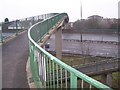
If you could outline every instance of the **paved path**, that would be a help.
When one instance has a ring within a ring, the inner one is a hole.
[[[2,50],[2,88],[28,88],[28,86],[26,74],[26,64],[28,57],[28,43],[27,32],[24,33],[4,44],[3,43]]]

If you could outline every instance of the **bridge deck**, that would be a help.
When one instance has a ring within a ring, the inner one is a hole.
[[[2,83],[3,83],[2,87],[5,88],[28,88],[26,73],[26,63],[28,56],[28,43],[27,32],[26,32],[22,34],[10,41],[2,45],[2,57],[3,55],[2,62]]]

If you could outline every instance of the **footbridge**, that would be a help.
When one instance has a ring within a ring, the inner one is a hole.
[[[61,31],[66,23],[69,21],[67,13],[60,13],[58,14],[52,15],[48,18],[45,20],[41,22],[39,22],[35,24],[30,28],[28,32],[29,44],[30,60],[30,64],[32,76],[36,87],[39,88],[76,88],[79,86],[83,89],[85,85],[83,84],[87,83],[89,86],[87,87],[91,89],[93,88],[104,89],[102,90],[111,89],[109,87],[95,80],[72,67],[66,64],[60,60],[61,58],[61,52],[60,54],[61,46],[60,39]],[[53,33],[55,33],[56,43],[56,57],[47,52],[44,48],[45,43]],[[65,79],[63,84],[63,77],[65,75]],[[78,83],[78,79],[82,80],[80,81],[82,82]],[[68,77],[70,77],[70,81],[69,83]],[[64,71],[64,75],[63,74],[63,69]]]
[[[103,65],[106,69],[110,67],[113,68],[112,66],[116,66],[117,62],[113,63],[111,62],[107,67],[105,61],[103,64],[103,62],[98,65],[93,65],[96,63],[89,65],[77,67],[72,67],[61,61],[62,56],[61,49],[61,33],[64,28],[65,24],[68,23],[69,19],[67,13],[51,13],[49,14],[40,15],[37,17],[32,17],[24,19],[19,20],[20,24],[21,24],[22,28],[27,29],[29,28],[28,33],[25,33],[20,35],[10,42],[3,44],[3,62],[2,60],[3,66],[2,65],[3,69],[4,70],[2,74],[3,76],[3,87],[6,88],[17,88],[21,87],[24,88],[28,88],[28,86],[26,83],[25,70],[25,65],[28,55],[28,49],[27,45],[29,44],[29,49],[30,73],[31,71],[33,81],[36,88],[78,88],[82,89],[89,88],[90,90],[96,88],[102,90],[107,90],[105,89],[111,90],[111,88],[95,80],[88,76],[90,71],[96,67],[98,68],[94,71],[94,74],[97,73],[98,69],[103,70],[103,68],[98,67]],[[49,53],[45,50],[45,44],[46,42],[50,37],[54,32],[55,34],[55,42],[56,46],[55,48],[56,52],[56,56],[54,56]],[[89,70],[84,67],[90,67]],[[27,34],[28,34],[28,38],[27,39]],[[18,43],[18,45],[15,44]],[[114,70],[116,69],[115,67]]]

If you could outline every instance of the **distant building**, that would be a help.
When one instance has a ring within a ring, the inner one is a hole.
[[[65,25],[65,29],[72,29],[73,27],[73,22],[70,22]]]
[[[93,16],[89,16],[88,19],[92,19],[101,20],[103,19],[103,17],[98,15],[91,15]]]
[[[111,23],[117,24],[118,23],[118,19],[113,18],[112,20],[111,18]]]
[[[8,28],[9,29],[23,29],[22,25],[19,23],[19,22],[18,20],[16,24],[16,21],[15,21],[9,25]]]

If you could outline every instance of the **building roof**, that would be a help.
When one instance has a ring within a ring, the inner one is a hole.
[[[98,15],[91,15],[93,16],[89,16],[88,19],[103,19],[103,17]]]

